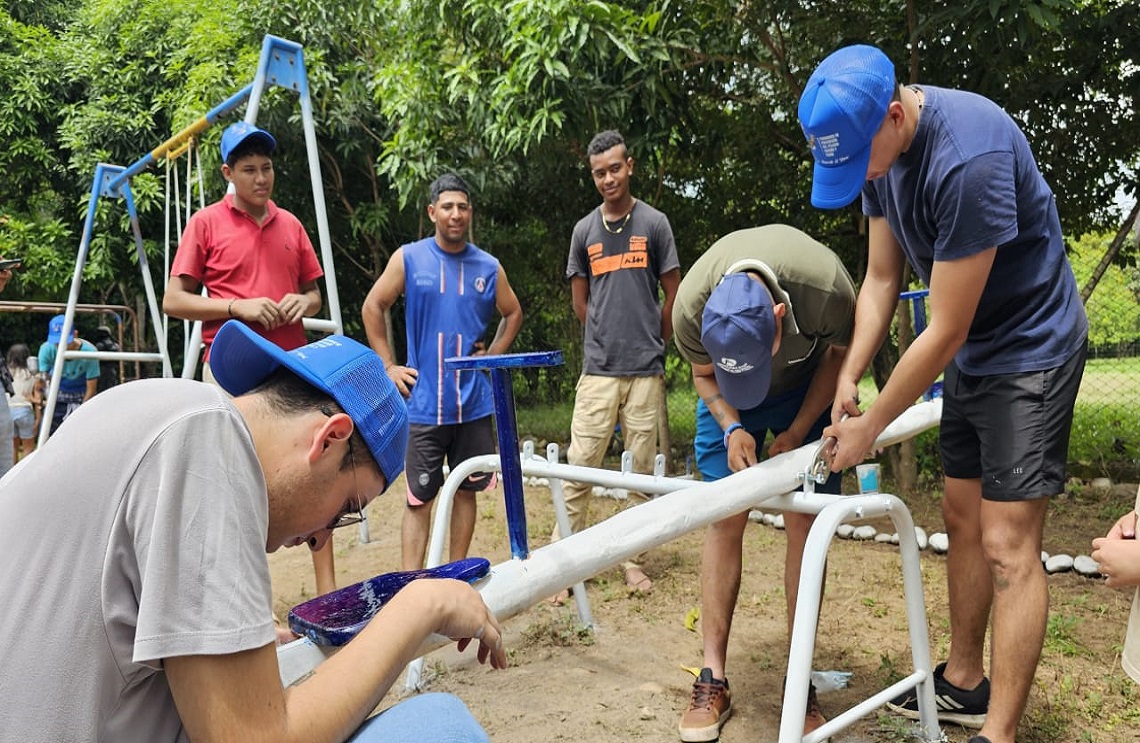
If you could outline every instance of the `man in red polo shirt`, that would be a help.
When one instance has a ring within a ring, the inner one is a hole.
[[[163,311],[174,317],[203,321],[202,340],[206,347],[202,380],[213,383],[209,365],[209,348],[218,329],[229,319],[237,319],[284,350],[293,350],[307,343],[301,318],[317,314],[323,304],[317,280],[324,275],[312,245],[300,220],[271,201],[275,178],[272,157],[277,145],[273,136],[251,124],[239,122],[227,127],[221,139],[222,174],[234,192],[192,215],[180,242],[163,300]],[[313,555],[318,595],[335,589],[331,541]],[[199,291],[204,284],[207,296]]]

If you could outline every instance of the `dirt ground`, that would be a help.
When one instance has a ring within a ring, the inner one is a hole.
[[[688,703],[692,669],[702,664],[700,625],[686,629],[686,617],[699,606],[700,531],[650,551],[644,568],[656,582],[650,596],[627,596],[619,568],[604,572],[586,584],[596,631],[582,629],[572,601],[558,609],[543,602],[504,622],[511,667],[497,672],[475,663],[473,648],[460,656],[451,645],[428,656],[425,677],[431,690],[450,691],[464,699],[496,743],[589,740],[593,743],[678,740],[677,721]],[[1121,670],[1119,656],[1132,593],[1107,589],[1100,580],[1066,573],[1050,576],[1051,614],[1044,652],[1019,738],[1022,743],[1101,743],[1140,740],[1140,690]],[[825,713],[850,708],[911,669],[897,547],[835,539],[829,557],[827,589],[821,612],[814,669],[851,672],[849,687],[820,696]],[[727,673],[733,689],[734,713],[722,731],[721,741],[775,741],[778,736],[781,680],[787,665],[782,576],[784,535],[773,527],[751,522],[745,537],[744,575],[730,642]],[[1134,502],[1135,484],[1097,492],[1074,482],[1067,495],[1052,504],[1044,549],[1050,553],[1089,554],[1089,540],[1100,535]],[[338,587],[398,568],[402,481],[369,508],[370,542],[362,545],[355,527],[336,536]],[[314,580],[307,549],[281,550],[270,557],[279,614],[313,595]],[[948,641],[944,557],[926,551],[922,563],[932,656],[945,659]],[[481,495],[472,555],[486,557],[494,564],[510,559],[501,489]],[[831,739],[837,743],[909,740],[908,722],[880,710]],[[548,488],[526,487],[530,549],[542,546],[554,520]],[[936,493],[908,500],[916,524],[932,533],[942,530]],[[592,499],[592,518],[601,519],[624,505],[605,497]],[[949,743],[965,743],[970,732],[951,725],[943,730]],[[386,707],[406,695],[402,677],[383,702]],[[890,532],[889,521],[873,524]]]

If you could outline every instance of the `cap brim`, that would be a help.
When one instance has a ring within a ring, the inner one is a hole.
[[[723,370],[714,364],[714,373],[718,386],[718,390],[726,402],[738,411],[748,410],[759,406],[767,397],[771,382],[772,365],[770,357],[763,363],[759,363],[746,374],[733,374]]]
[[[211,346],[210,370],[217,382],[225,391],[234,396],[242,395],[260,384],[282,365],[289,366],[287,352],[259,335],[243,323],[230,320],[219,329]],[[306,381],[315,382],[307,377]]]
[[[869,143],[865,148],[854,155],[843,164],[836,166],[824,166],[817,162],[814,166],[811,199],[812,206],[823,209],[835,209],[847,206],[859,195],[866,179],[871,151],[871,147]]]

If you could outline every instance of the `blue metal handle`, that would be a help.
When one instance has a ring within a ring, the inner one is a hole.
[[[494,409],[508,527],[512,556],[517,559],[525,559],[529,554],[523,486],[513,391],[510,370],[517,368],[561,365],[563,361],[561,350],[541,352],[453,357],[444,360],[444,369],[448,371],[469,370],[488,370],[491,378]]]

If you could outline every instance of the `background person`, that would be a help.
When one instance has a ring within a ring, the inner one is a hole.
[[[759,462],[758,449],[770,430],[775,437],[768,449],[769,458],[819,438],[828,420],[838,372],[853,328],[856,288],[840,259],[825,246],[795,228],[777,224],[732,232],[716,242],[695,262],[681,283],[673,310],[675,341],[682,357],[692,365],[693,383],[698,394],[695,454],[702,480],[715,481]],[[743,538],[749,515],[746,511],[710,525],[706,532],[701,567],[701,622],[704,650],[703,667],[693,687],[690,705],[678,723],[681,741],[714,741],[731,712],[731,695],[726,674],[728,641],[741,580]],[[797,600],[803,550],[814,515],[785,511],[786,550],[784,583],[789,643]],[[826,723],[811,685],[805,715],[805,735]],[[840,475],[835,472],[817,492],[840,493]]]
[[[0,387],[4,387],[0,392],[0,440],[6,441],[12,438],[14,434],[14,430],[7,394],[11,385],[9,372],[5,364],[0,363]],[[14,465],[7,446],[0,446],[0,478]],[[13,275],[12,270],[3,268],[0,272],[0,292],[3,292]]]
[[[300,220],[271,200],[276,179],[272,157],[277,145],[273,135],[246,122],[237,122],[225,128],[221,141],[222,175],[234,192],[192,215],[181,238],[163,298],[163,311],[174,317],[201,322],[204,348],[202,380],[212,381],[210,358],[212,341],[219,328],[229,319],[236,319],[287,351],[307,343],[302,318],[318,314],[323,303],[317,280],[324,276],[309,238]],[[336,588],[334,560],[331,543],[325,549],[312,553],[317,594],[329,593]],[[207,297],[199,293],[202,285],[207,289]]]
[[[98,362],[93,359],[65,359],[49,433],[54,433],[66,418],[70,416],[80,405],[89,400],[96,394],[100,372]],[[47,338],[38,351],[38,368],[48,382],[53,373],[66,315],[60,314],[50,320]],[[73,327],[67,349],[74,351],[96,352],[95,346],[79,337],[77,328]]]
[[[43,403],[42,388],[43,384],[38,374],[29,369],[29,346],[18,342],[9,348],[6,357],[7,366],[12,379],[12,394],[9,400],[14,430],[13,437],[13,462],[18,461],[35,450]]]
[[[836,436],[831,469],[853,466],[868,454],[877,436],[945,371],[940,440],[945,479],[942,508],[950,543],[947,565],[951,641],[949,659],[933,672],[939,719],[981,729],[971,743],[1014,743],[1040,655],[1048,616],[1048,587],[1039,556],[1049,496],[1063,492],[1073,408],[1085,364],[1088,322],[1066,254],[1054,195],[1037,168],[1027,139],[1010,116],[990,100],[976,94],[926,85],[899,86],[892,62],[875,46],[842,47],[822,62],[807,82],[797,113],[815,159],[811,201],[817,208],[843,208],[862,193],[862,209],[868,220],[868,268],[859,293],[854,335],[839,378],[828,435]],[[887,334],[897,304],[906,262],[929,288],[930,323],[906,350],[877,399],[862,412],[857,405],[857,384]],[[917,695],[910,691],[888,704],[895,711],[917,719]],[[991,686],[984,673],[983,650],[987,626],[992,623]]]
[[[102,392],[120,383],[120,361],[109,360],[100,362],[100,378],[97,391]],[[99,352],[116,352],[121,350],[118,342],[113,338],[110,327],[101,324],[96,330],[93,344]]]
[[[584,327],[583,370],[577,384],[567,460],[572,465],[600,468],[618,421],[626,450],[632,454],[634,472],[651,474],[657,449],[658,409],[664,393],[664,349],[671,336],[672,307],[681,275],[671,225],[664,214],[632,196],[629,184],[635,166],[620,132],[609,130],[598,133],[586,148],[591,176],[604,202],[576,223],[572,235],[566,273],[570,281],[574,313]],[[590,483],[566,481],[563,494],[574,533],[587,527]],[[622,565],[628,591],[646,593],[653,583],[640,567],[641,556]],[[559,604],[570,594],[563,590],[551,600]],[[556,540],[561,536],[556,525],[551,539]]]
[[[1092,541],[1093,550],[1091,556],[1098,564],[1100,574],[1106,578],[1105,584],[1110,587],[1137,586],[1130,613],[1124,645],[1121,655],[1121,667],[1135,681],[1140,684],[1140,543],[1137,539],[1137,523],[1140,510],[1140,491],[1138,491],[1136,504],[1133,510],[1121,517],[1105,535]]]
[[[446,357],[484,354],[483,339],[496,310],[505,321],[486,352],[493,355],[507,352],[522,325],[522,308],[499,261],[466,240],[472,213],[468,184],[455,174],[444,174],[431,183],[428,216],[435,226],[434,236],[397,248],[366,298],[361,312],[370,344],[407,402],[411,424],[407,463],[407,502],[402,525],[402,570],[423,568],[431,521],[432,503],[444,481],[444,459],[451,468],[468,458],[495,453],[494,410],[489,378],[478,371],[444,372],[443,361]],[[467,557],[476,521],[476,492],[494,486],[494,473],[473,473],[456,492],[451,513],[449,559],[453,561]],[[385,313],[402,294],[406,296],[407,365],[398,365],[388,335]]]
[[[304,544],[317,549],[389,486],[402,471],[407,429],[405,406],[375,355],[363,345],[337,334],[288,353],[236,321],[221,327],[214,340],[214,372],[220,388],[184,379],[148,379],[117,386],[80,408],[58,434],[5,480],[0,522],[21,524],[7,542],[19,557],[0,570],[6,608],[0,616],[0,629],[9,640],[0,647],[0,712],[6,740],[41,741],[345,741],[488,741],[464,705],[449,695],[424,695],[364,721],[431,632],[458,639],[461,650],[478,637],[478,659],[500,669],[507,664],[499,626],[477,592],[463,581],[419,579],[400,591],[349,644],[289,688],[282,688],[275,649],[268,551]],[[110,418],[118,423],[115,436],[105,435]]]

